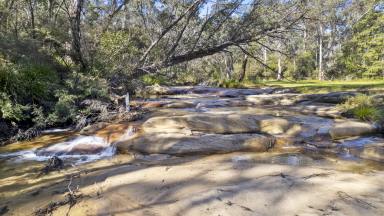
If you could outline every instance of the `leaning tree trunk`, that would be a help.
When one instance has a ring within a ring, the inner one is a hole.
[[[87,65],[82,53],[81,42],[81,27],[80,29],[81,23],[81,13],[83,8],[84,2],[84,0],[73,0],[76,2],[73,6],[71,15],[70,19],[72,38],[72,53],[71,57],[73,61],[81,67],[81,70],[86,70],[87,66]]]
[[[241,82],[243,81],[246,73],[246,69],[248,61],[248,55],[245,54],[244,57],[242,64],[242,69],[240,73],[238,81]]]

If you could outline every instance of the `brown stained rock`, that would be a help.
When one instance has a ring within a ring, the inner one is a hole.
[[[80,132],[80,134],[93,134],[109,125],[109,123],[105,122],[100,122],[90,125],[87,126],[83,128]]]
[[[145,102],[141,105],[144,105],[141,107],[146,108],[155,108],[164,106],[165,103],[163,102],[155,101],[151,101],[149,102]]]

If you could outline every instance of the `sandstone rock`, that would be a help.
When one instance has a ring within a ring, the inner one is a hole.
[[[271,134],[280,134],[285,132],[289,129],[291,125],[286,119],[278,118],[272,118],[270,119],[266,119],[260,120],[260,123],[261,131],[264,132]]]
[[[157,84],[151,86],[147,86],[144,90],[145,93],[143,94],[156,95],[161,95],[168,94],[170,92],[170,88],[169,87],[161,86]]]
[[[379,130],[375,126],[369,123],[360,122],[352,121],[344,121],[346,122],[338,123],[336,122],[333,127],[329,130],[329,133],[333,139],[337,139],[349,137],[358,136],[376,133]]]
[[[381,162],[384,162],[384,143],[379,143],[381,144],[377,144],[369,145],[365,146],[364,149],[360,155],[362,158],[366,159],[373,160]]]
[[[252,95],[246,96],[246,100],[253,103],[253,104],[260,105],[292,105],[305,99],[305,95],[295,94],[273,94],[271,95]]]
[[[164,106],[166,103],[167,102],[154,101],[150,101],[148,102],[143,102],[142,105],[143,108],[155,108]]]
[[[216,95],[220,97],[239,97],[247,95],[254,95],[265,94],[269,94],[274,90],[271,88],[266,88],[264,89],[225,89],[221,91],[219,91]]]
[[[286,119],[267,116],[243,115],[234,115],[236,114],[229,115],[195,114],[188,115],[167,117],[156,117],[148,119],[143,125],[143,131],[147,133],[161,132],[165,133],[169,132],[188,133],[195,131],[207,133],[224,134],[249,133],[262,132],[272,134],[278,134],[286,132],[290,128],[291,124]]]
[[[312,100],[312,101],[324,103],[328,103],[337,104],[342,103],[348,99],[348,98],[356,95],[356,93],[354,92],[330,92],[332,93],[322,94],[316,94],[306,95],[307,98]]]
[[[104,128],[109,124],[105,122],[100,122],[98,123],[97,123],[90,125],[87,126],[80,131],[80,134],[93,134],[100,130]]]
[[[267,150],[273,147],[275,141],[273,137],[264,135],[254,134],[232,134],[228,135],[208,134],[199,136],[197,135],[188,136],[178,133],[146,133],[127,140],[116,143],[117,148],[119,152],[124,153],[135,151],[148,154],[161,154],[180,155],[201,154],[224,153],[248,150],[262,152]]]
[[[167,104],[163,107],[170,108],[190,108],[195,107],[195,103],[191,102],[188,102],[180,101],[178,102],[172,102],[168,104]]]

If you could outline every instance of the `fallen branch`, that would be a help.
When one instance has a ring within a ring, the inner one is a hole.
[[[52,213],[60,207],[62,206],[69,205],[69,208],[66,214],[68,216],[71,209],[83,196],[80,192],[78,195],[78,189],[75,190],[71,189],[71,187],[73,176],[70,176],[69,182],[67,186],[68,192],[65,196],[64,200],[61,201],[51,202],[49,204],[42,208],[40,208],[36,211],[34,213],[35,216],[41,216],[52,215]]]

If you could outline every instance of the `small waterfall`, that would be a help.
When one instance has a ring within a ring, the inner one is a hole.
[[[109,157],[115,155],[116,151],[116,146],[106,140],[102,137],[96,136],[85,136],[81,135],[66,141],[57,143],[44,148],[27,150],[19,151],[10,153],[0,154],[0,159],[4,159],[19,162],[28,160],[41,161],[45,161],[54,156],[58,156],[62,159],[71,161],[76,164],[84,163]],[[120,138],[119,140],[127,139],[135,133],[135,129],[130,126]]]

